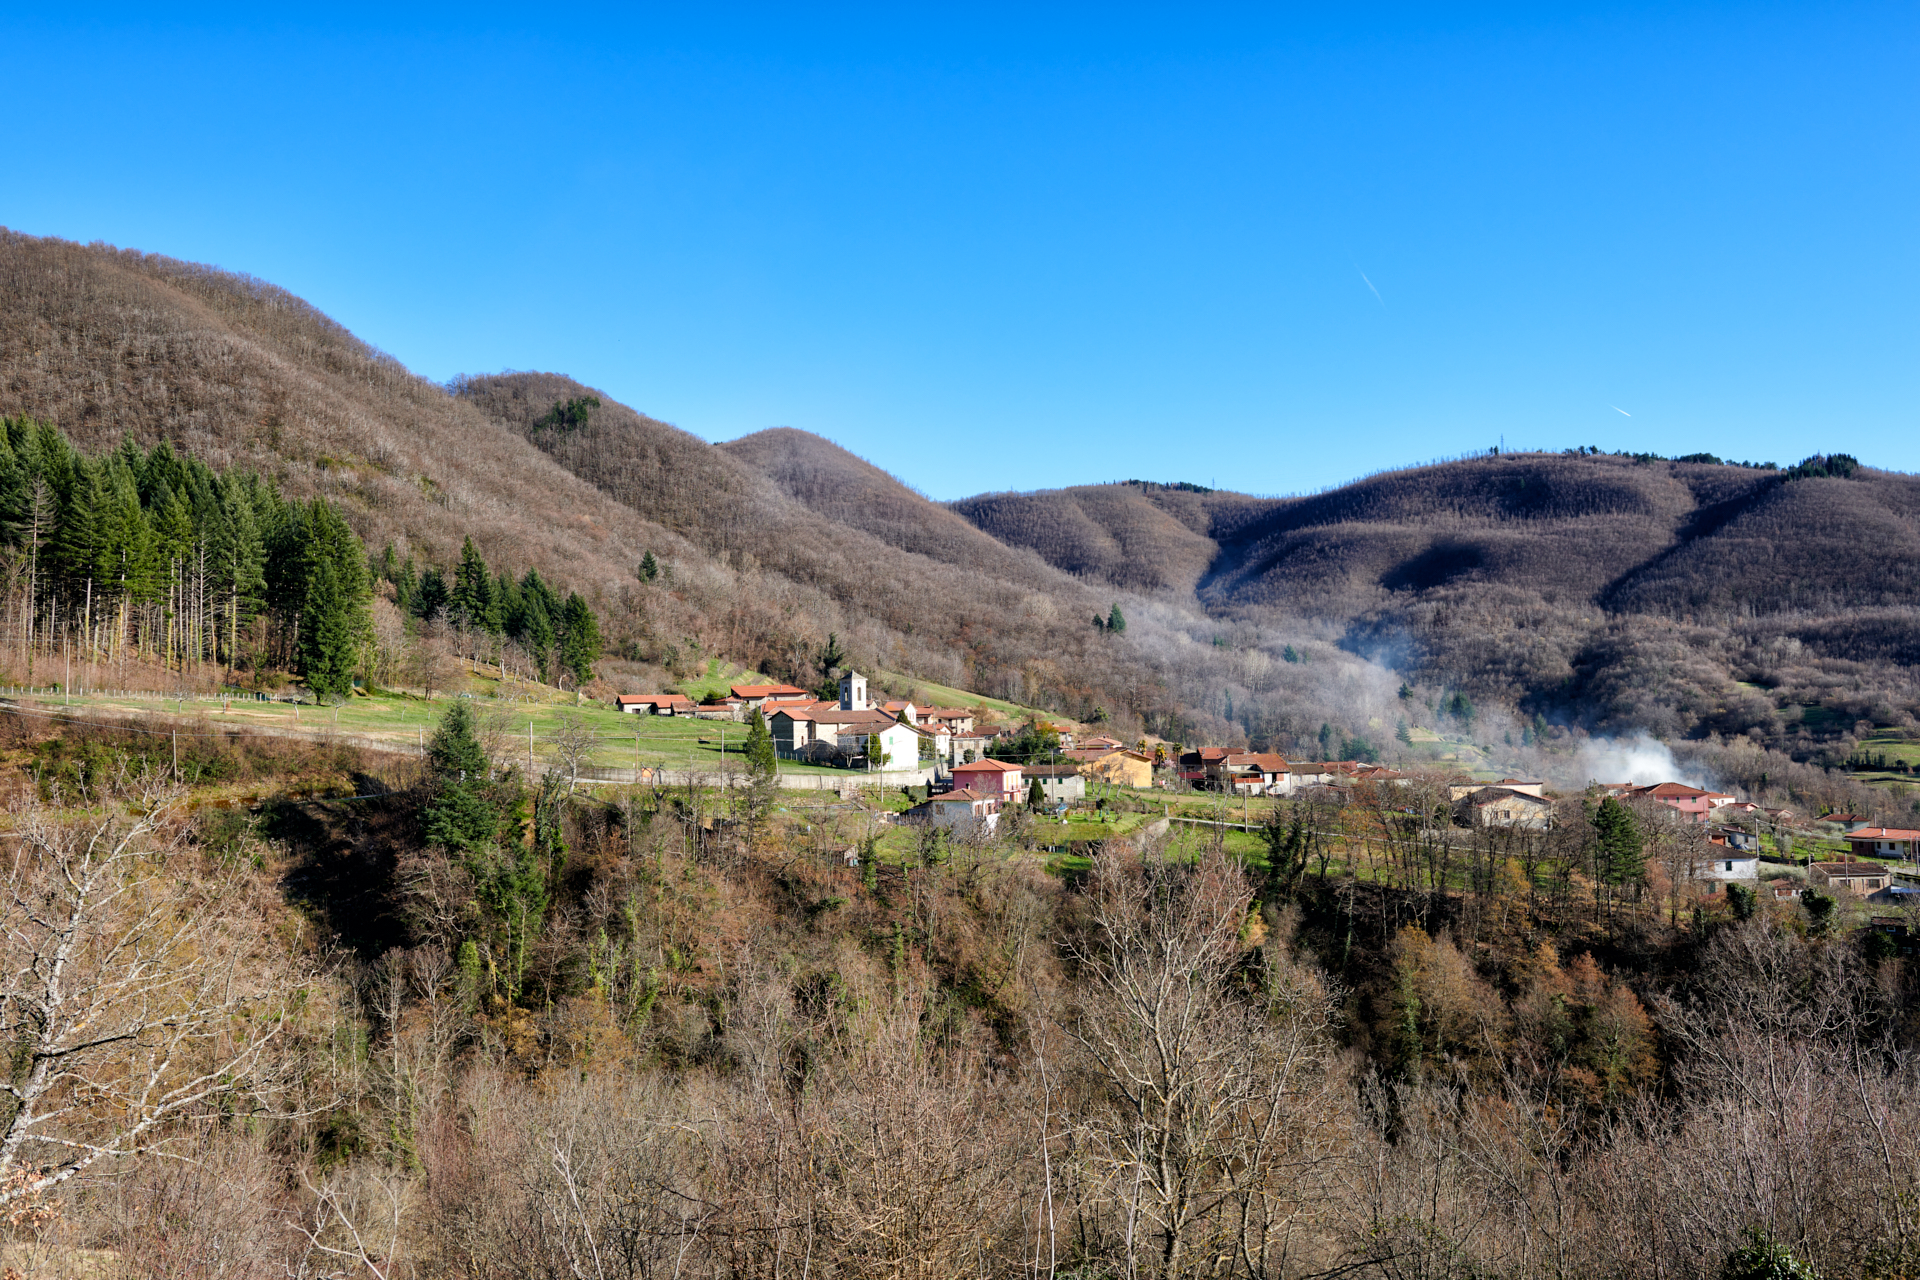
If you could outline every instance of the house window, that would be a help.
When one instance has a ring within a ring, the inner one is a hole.
[[[1878,879],[1872,879],[1866,882],[1869,889],[1879,889],[1881,886],[1881,881]]]
[[[1725,871],[1730,872],[1734,870],[1734,863],[1730,860],[1725,862],[1724,867]]]

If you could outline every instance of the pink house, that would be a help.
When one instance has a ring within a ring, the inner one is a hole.
[[[1016,800],[1021,795],[1024,784],[1023,771],[1019,766],[991,759],[983,759],[974,762],[957,766],[952,771],[955,788],[968,790],[978,794]]]
[[[1731,795],[1703,790],[1672,782],[1650,786],[1635,787],[1625,792],[1626,796],[1650,799],[1675,810],[1702,824],[1706,823],[1709,814],[1720,807],[1734,803],[1738,798]]]

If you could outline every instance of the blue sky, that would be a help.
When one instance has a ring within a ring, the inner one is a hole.
[[[0,10],[8,77],[0,225],[206,261],[285,285],[428,378],[512,368],[561,370],[710,440],[784,424],[824,434],[938,498],[1139,476],[1285,494],[1491,444],[1694,452],[1788,463],[1816,450],[1850,450],[1874,465],[1920,471],[1918,10],[1911,4],[973,8],[923,12],[730,8],[711,20],[673,9],[354,10],[262,18],[257,10],[170,19],[97,7],[83,21]]]

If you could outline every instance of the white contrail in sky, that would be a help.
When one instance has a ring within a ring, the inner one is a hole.
[[[1619,412],[1626,416],[1631,417],[1632,415],[1623,409],[1621,409],[1617,406],[1609,406],[1615,408],[1615,412]]]
[[[1384,308],[1384,300],[1377,289],[1362,270],[1361,277],[1369,289],[1373,292],[1376,299]]]

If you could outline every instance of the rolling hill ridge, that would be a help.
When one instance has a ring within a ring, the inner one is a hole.
[[[1803,478],[1755,468],[1574,453],[1493,456],[1383,473],[1310,497],[1275,499],[1140,482],[935,502],[820,436],[777,428],[715,446],[557,373],[476,374],[443,387],[415,376],[296,297],[257,280],[157,256],[0,232],[0,411],[53,420],[84,448],[167,439],[218,464],[253,467],[294,496],[329,496],[370,544],[445,566],[470,535],[490,559],[528,565],[604,610],[612,655],[602,672],[615,687],[656,687],[719,657],[810,684],[831,634],[864,666],[1184,738],[1225,738],[1303,750],[1326,721],[1381,741],[1399,718],[1428,719],[1450,689],[1511,713],[1514,722],[1677,737],[1732,736],[1806,757],[1844,749],[1854,723],[1911,724],[1920,705],[1920,479],[1871,469]],[[1117,599],[1133,624],[1123,638],[1093,627]],[[668,567],[660,582],[642,581],[635,568],[649,550]]]

